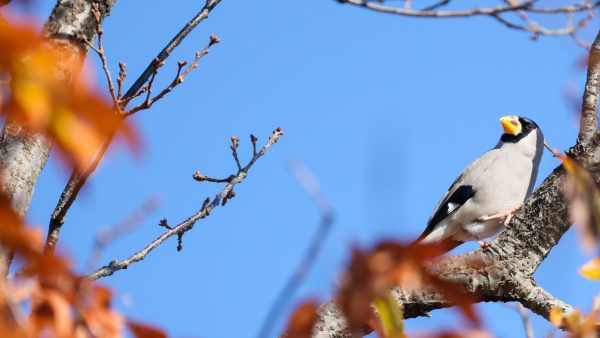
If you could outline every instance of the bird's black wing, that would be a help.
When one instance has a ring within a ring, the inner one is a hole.
[[[433,215],[428,222],[427,227],[421,235],[418,240],[421,240],[430,234],[434,229],[437,224],[449,215],[456,211],[462,205],[475,195],[475,191],[472,185],[461,185],[457,187],[454,186],[459,179],[458,178],[449,190],[452,193],[448,193],[442,201],[438,205]]]

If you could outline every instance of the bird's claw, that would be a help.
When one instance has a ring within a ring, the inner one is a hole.
[[[479,244],[481,248],[485,248],[489,246],[490,244],[490,243],[482,241],[478,241],[478,245]]]

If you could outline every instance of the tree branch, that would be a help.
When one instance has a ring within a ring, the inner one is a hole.
[[[588,60],[588,70],[582,104],[582,108],[580,124],[580,129],[578,139],[578,143],[587,144],[598,130],[598,99],[600,83],[600,31],[596,37],[590,49],[590,52]]]
[[[560,165],[551,173],[517,212],[504,232],[488,246],[464,255],[452,257],[443,257],[428,263],[425,268],[437,278],[453,283],[468,295],[473,296],[476,302],[486,301],[503,302],[516,301],[540,316],[549,319],[552,308],[557,308],[567,315],[573,311],[573,307],[556,298],[536,283],[533,275],[550,251],[559,241],[571,224],[566,203],[563,198],[561,190],[561,183],[566,174]],[[596,181],[600,183],[600,135],[597,131],[597,98],[600,85],[598,62],[589,62],[588,79],[584,95],[588,100],[584,104],[584,111],[581,128],[588,130],[581,133],[575,146],[568,150],[569,156],[586,167],[592,174]],[[392,293],[404,311],[405,318],[425,316],[432,310],[453,306],[444,295],[430,286],[424,285],[421,289],[410,290],[399,287],[392,289]],[[318,312],[319,317],[313,331],[313,337],[353,337],[348,331],[343,315],[334,300],[321,306]],[[597,56],[599,39],[596,38],[591,54]],[[364,333],[368,333],[369,329],[365,322]]]
[[[524,1],[504,0],[505,5],[502,6],[474,8],[458,10],[441,11],[437,9],[448,5],[452,0],[446,0],[435,3],[422,9],[411,9],[408,7],[399,7],[389,6],[382,4],[385,1],[367,0],[336,0],[340,3],[348,4],[378,12],[410,17],[431,18],[460,18],[478,16],[489,16],[509,28],[532,33],[532,38],[536,38],[540,35],[554,36],[559,35],[571,36],[578,45],[585,45],[576,36],[577,31],[586,25],[588,21],[592,19],[595,14],[594,9],[600,6],[600,1],[591,2],[587,1],[561,6],[544,8],[536,6],[537,1]],[[551,29],[546,27],[527,18],[526,12],[535,14],[548,15],[564,14],[571,15],[578,13],[586,12],[589,14],[573,26],[567,17],[567,23],[564,28]],[[502,16],[508,13],[516,13],[525,24],[525,25],[516,24]]]
[[[220,205],[224,206],[226,202],[234,196],[233,191],[234,187],[245,179],[250,169],[258,159],[262,157],[271,146],[276,143],[283,132],[280,128],[277,128],[267,142],[259,152],[255,154],[245,167],[241,168],[229,181],[226,185],[214,198],[212,202],[207,198],[200,209],[193,215],[184,221],[173,227],[167,226],[166,221],[160,224],[169,229],[142,249],[138,251],[126,259],[119,261],[112,261],[107,265],[100,268],[88,276],[91,280],[109,276],[120,270],[128,268],[131,264],[143,260],[150,252],[163,243],[169,238],[178,234],[179,242],[181,246],[181,236],[186,232],[192,229],[196,222],[210,215],[213,209]],[[177,249],[180,250],[180,245]]]
[[[49,221],[49,226],[45,248],[48,251],[53,251],[58,240],[61,228],[65,221],[66,214],[77,197],[79,192],[90,176],[96,169],[113,140],[114,134],[107,138],[98,150],[92,161],[84,168],[75,168],[62,192],[60,197]],[[187,36],[197,25],[207,18],[210,12],[222,0],[207,0],[203,7],[173,38],[150,63],[146,69],[120,99],[120,101],[127,103],[133,98],[139,96],[143,89],[144,84],[148,81],[157,68]],[[134,113],[124,112],[122,116],[125,118]],[[219,41],[211,37],[211,45]],[[88,37],[89,41],[93,40]],[[179,77],[175,80],[179,81]]]
[[[13,209],[17,214],[24,216],[27,211],[39,176],[46,163],[51,145],[49,141],[40,134],[32,133],[17,122],[9,120],[5,123],[0,140],[0,168],[2,185],[1,189],[10,202]],[[48,44],[61,51],[63,56],[53,67],[55,77],[67,83],[71,82],[77,75],[87,52],[87,47],[76,37],[83,36],[91,40],[96,35],[95,18],[90,12],[92,0],[58,0],[52,12],[45,25],[44,32]],[[115,0],[99,0],[98,3],[101,22],[110,12]],[[0,260],[0,275],[5,275],[11,260],[2,254]]]

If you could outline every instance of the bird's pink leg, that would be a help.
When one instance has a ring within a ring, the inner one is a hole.
[[[488,216],[483,217],[479,220],[484,221],[486,221],[494,219],[500,219],[504,218],[503,225],[507,227],[511,219],[514,215],[516,211],[522,204],[509,211],[495,214]]]
[[[483,248],[487,247],[491,244],[490,243],[482,241],[478,241],[478,243],[482,249]]]

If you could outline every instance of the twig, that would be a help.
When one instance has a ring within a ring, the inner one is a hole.
[[[296,180],[308,195],[317,207],[321,216],[320,224],[311,241],[302,259],[294,272],[289,278],[270,307],[257,337],[262,338],[270,337],[270,333],[274,324],[285,305],[291,298],[301,284],[309,270],[314,263],[322,247],[326,240],[332,226],[334,218],[333,211],[329,202],[318,181],[304,166],[299,160],[290,161],[289,169]]]
[[[553,148],[544,140],[544,146],[552,153],[554,157],[559,158],[563,157],[565,156],[558,151]]]
[[[422,9],[420,10],[423,11],[432,11],[441,7],[445,6],[449,4],[451,0],[442,0],[437,3],[433,4]]]
[[[230,147],[232,151],[232,154],[236,163],[238,170],[241,170],[242,168],[239,158],[238,159],[237,149],[239,145],[239,139],[237,136],[233,136],[231,137],[231,141],[232,145]]]
[[[138,78],[125,94],[124,98],[130,97],[136,94],[144,85],[148,80],[152,73],[155,65],[154,62],[157,60],[164,62],[172,52],[187,36],[195,27],[205,19],[208,18],[209,13],[213,10],[215,6],[221,2],[221,0],[206,0],[206,2],[202,9],[187,23],[151,62],[145,70]]]
[[[161,67],[164,63],[155,61],[156,69],[151,76],[147,86],[143,87],[140,91],[145,90],[147,93],[146,100],[141,104],[123,113],[124,116],[130,116],[141,110],[144,110],[149,108],[156,102],[163,98],[167,94],[171,92],[175,87],[182,83],[189,73],[194,69],[198,67],[198,63],[203,57],[209,53],[209,49],[215,44],[220,42],[220,39],[211,34],[209,43],[204,48],[201,52],[196,52],[195,58],[193,60],[185,70],[183,69],[188,63],[185,61],[178,61],[178,69],[176,75],[169,85],[154,97],[151,98],[151,93],[153,82],[157,72],[157,69]],[[128,99],[126,103],[131,102]]]
[[[53,251],[59,236],[61,228],[65,221],[66,214],[75,200],[79,192],[91,174],[94,172],[112,141],[114,134],[113,132],[103,143],[90,163],[84,169],[75,168],[72,173],[51,216],[45,248],[48,251]],[[206,0],[205,6],[184,26],[153,60],[152,62],[127,91],[120,100],[127,102],[133,98],[141,95],[144,91],[143,87],[151,75],[155,60],[164,61],[189,33],[201,22],[208,17],[208,15],[221,0]]]
[[[252,134],[251,133],[250,138],[251,142],[253,146],[253,153],[255,156],[257,152],[257,148],[256,143],[258,140],[256,136]]]
[[[230,175],[230,176],[224,179],[218,179],[212,178],[208,176],[201,175],[199,171],[197,171],[192,175],[193,179],[200,182],[204,181],[216,183],[230,183],[233,178],[235,177],[234,175]]]
[[[575,33],[587,24],[595,15],[594,9],[600,7],[600,1],[584,1],[563,6],[544,8],[535,6],[537,1],[527,1],[521,2],[508,0],[504,0],[505,5],[501,6],[482,8],[473,8],[460,10],[444,11],[437,11],[438,8],[448,5],[452,0],[443,0],[419,10],[389,6],[380,3],[384,1],[364,0],[338,0],[338,2],[348,4],[379,12],[412,17],[439,18],[455,18],[477,16],[488,16],[493,18],[507,27],[513,29],[530,32],[534,39],[541,35],[556,36],[556,35],[569,36],[580,46],[585,46],[584,42],[575,37]],[[579,21],[575,26],[568,22],[566,27],[557,29],[549,29],[529,19],[525,13],[533,13],[542,15],[565,14],[570,14],[588,12],[587,16]],[[501,16],[507,13],[516,13],[526,25],[520,25],[512,22]]]
[[[530,321],[530,317],[529,314],[522,304],[518,303],[517,302],[516,307],[516,308],[522,320],[524,326],[525,332],[527,338],[535,338],[533,328]]]
[[[157,198],[149,198],[136,210],[130,215],[112,227],[101,229],[96,235],[93,248],[88,260],[86,271],[90,271],[97,266],[102,253],[108,245],[128,234],[141,224],[142,220],[155,210],[158,204]]]
[[[573,25],[573,13],[568,13],[566,24],[564,28],[554,29],[548,29],[544,27],[537,22],[529,18],[529,17],[524,10],[518,10],[514,12],[526,26],[522,26],[510,23],[507,19],[506,22],[499,20],[510,28],[530,32],[532,35],[532,39],[536,39],[541,35],[551,36],[552,35],[570,35],[579,46],[583,46],[585,44],[576,37],[576,32],[587,25],[587,24],[595,15],[594,11],[590,10],[586,16]],[[512,4],[511,0],[504,0],[504,3],[508,5]],[[500,19],[497,15],[496,19]]]
[[[120,100],[122,97],[123,82],[127,75],[126,70],[126,64],[123,62],[119,62],[119,74],[117,78],[118,90],[117,96]]]
[[[132,264],[140,261],[146,257],[150,252],[171,237],[175,235],[182,236],[182,234],[192,229],[196,222],[210,215],[213,209],[220,205],[223,201],[231,198],[231,194],[235,186],[245,179],[249,170],[260,157],[262,157],[271,146],[276,143],[283,132],[280,128],[277,128],[262,149],[249,161],[247,165],[237,172],[231,180],[214,198],[211,203],[209,199],[204,202],[202,206],[196,213],[177,225],[166,231],[142,249],[138,251],[126,259],[119,261],[112,261],[107,265],[100,268],[88,276],[91,280],[109,276],[120,270],[128,268]]]
[[[444,18],[469,17],[470,16],[485,15],[500,14],[506,12],[510,12],[521,9],[525,9],[533,4],[535,1],[526,1],[522,3],[514,5],[483,8],[474,8],[465,10],[447,11],[433,11],[409,10],[402,8],[386,6],[367,0],[340,0],[341,3],[346,3],[370,9],[375,11],[400,15],[406,16],[421,17]]]
[[[107,81],[109,89],[109,92],[113,101],[113,103],[119,113],[122,113],[120,100],[116,93],[111,75],[103,46],[103,30],[101,24],[101,15],[99,11],[99,7],[98,3],[92,3],[91,11],[94,18],[95,19],[97,35],[98,47],[94,47],[91,41],[88,40],[85,35],[80,37],[81,41],[87,45],[98,55],[101,60],[102,65]]]
[[[146,98],[144,102],[145,108],[146,108],[150,107],[151,101],[150,103],[150,98],[154,81],[158,72],[158,69],[164,65],[164,62],[161,61],[155,58],[154,69],[146,87]],[[133,113],[127,112],[131,115]]]

